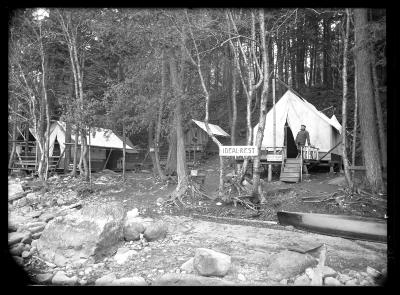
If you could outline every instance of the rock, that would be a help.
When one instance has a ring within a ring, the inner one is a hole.
[[[51,282],[52,278],[53,278],[53,274],[51,273],[45,273],[43,274],[39,274],[35,276],[36,281],[39,283],[47,283]]]
[[[37,232],[39,233],[32,234],[32,239],[35,240],[39,239],[41,237],[42,233],[43,232]]]
[[[325,265],[321,268],[322,272],[322,278],[329,277],[335,277],[337,276],[337,272],[333,269],[328,266]]]
[[[31,243],[31,247],[33,247],[37,248],[37,243],[38,241],[37,240],[33,240]]]
[[[95,285],[98,286],[104,286],[111,285],[111,284],[115,279],[116,281],[116,277],[114,273],[110,273],[110,274],[105,275],[95,281]]]
[[[126,219],[127,220],[129,220],[135,218],[139,216],[139,212],[137,208],[135,208],[127,212]]]
[[[360,286],[365,286],[372,285],[371,281],[367,280],[368,279],[364,279],[360,282]]]
[[[354,286],[359,285],[357,283],[357,279],[350,279],[352,280],[348,280],[345,284],[347,286]]]
[[[18,228],[15,224],[9,224],[8,227],[8,231],[9,233],[16,232]]]
[[[204,276],[225,276],[229,270],[231,263],[231,257],[225,254],[217,252],[213,250],[204,248],[198,248],[195,252],[193,263],[194,269],[200,274]]]
[[[68,277],[64,271],[58,271],[54,276],[52,279],[52,284],[57,285],[75,285],[77,282],[77,277],[75,276],[71,277]]]
[[[158,199],[157,197],[156,203],[159,207],[160,206],[163,204],[164,200],[163,198],[159,197]]]
[[[139,240],[140,238],[140,234],[144,232],[145,230],[145,228],[143,224],[135,221],[130,220],[127,220],[124,224],[123,232],[124,236],[124,239],[127,241],[132,241]]]
[[[125,216],[125,211],[122,205],[116,202],[101,204],[92,204],[82,208],[81,210],[73,212],[65,216],[58,217],[50,221],[45,228],[37,244],[39,256],[44,259],[55,263],[62,266],[66,259],[71,262],[82,259],[92,258],[97,261],[114,250],[117,243],[123,239],[123,223]]]
[[[55,213],[43,213],[38,219],[41,221],[46,222],[46,223],[55,218],[56,217]]]
[[[242,274],[238,274],[238,279],[241,281],[246,281],[246,277]]]
[[[30,232],[27,232],[21,241],[21,243],[26,244],[31,244],[32,240],[32,236]]]
[[[24,251],[30,251],[31,247],[31,245],[29,244],[24,244]]]
[[[30,257],[31,255],[29,251],[23,251],[21,255],[22,257],[22,258],[26,259]]]
[[[297,275],[304,272],[307,268],[313,266],[318,263],[315,258],[308,254],[303,254],[291,251],[286,250],[275,254],[271,258],[271,262],[267,269],[267,273],[269,277],[274,280],[279,281],[285,278],[289,278]]]
[[[24,261],[22,260],[24,259],[18,256],[12,256],[15,261],[18,265],[23,266]]]
[[[41,232],[44,230],[45,226],[46,225],[41,225],[37,226],[29,228],[29,230],[32,235],[36,233]]]
[[[22,239],[26,237],[27,233],[28,232],[13,232],[9,234],[8,238],[8,242],[9,246],[11,246],[18,243],[22,241]]]
[[[144,238],[148,241],[152,241],[164,238],[166,237],[168,229],[167,225],[163,222],[161,221],[159,221],[148,225],[145,230],[143,236],[144,234]]]
[[[112,281],[111,285],[114,286],[147,286],[147,284],[145,280],[141,277],[137,277],[130,277],[117,279],[113,281]]]
[[[77,282],[81,285],[86,285],[87,284],[87,280],[80,280]]]
[[[314,270],[311,268],[307,268],[305,271],[306,275],[308,276],[311,281],[314,275]]]
[[[8,184],[8,199],[10,199],[16,195],[24,192],[24,191],[21,184],[18,182],[13,182],[9,181]]]
[[[279,283],[282,285],[287,285],[288,281],[287,279],[282,279]]]
[[[190,259],[181,265],[180,269],[186,272],[187,273],[192,273],[194,272],[194,268],[193,261],[194,263],[194,258],[190,258]]]
[[[15,244],[12,248],[11,246],[10,253],[11,255],[16,256],[21,256],[21,255],[24,250],[24,244],[20,243],[17,244]]]
[[[341,285],[340,281],[335,278],[331,277],[326,277],[324,280],[324,285],[331,286],[341,286],[342,284]]]
[[[310,279],[307,274],[304,274],[300,276],[295,279],[294,284],[294,285],[299,286],[306,286],[310,285],[311,280]]]
[[[212,278],[206,277],[190,274],[184,274],[168,273],[153,281],[152,286],[230,286],[235,285],[234,283],[229,281],[217,278]]]
[[[132,256],[137,254],[137,251],[133,250],[131,250],[128,248],[119,248],[117,252],[114,257],[114,260],[119,264],[123,264]]]
[[[351,280],[351,277],[345,274],[340,274],[339,273],[338,278],[342,283],[346,283],[347,281]]]
[[[88,275],[94,270],[90,267],[89,267],[85,269],[84,274],[87,275]]]
[[[367,274],[374,278],[376,278],[380,276],[381,274],[381,272],[380,272],[375,269],[371,267],[367,266],[367,269],[366,270]]]

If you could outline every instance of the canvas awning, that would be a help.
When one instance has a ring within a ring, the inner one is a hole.
[[[210,129],[213,135],[220,136],[228,137],[231,136],[222,129],[222,128],[217,125],[216,125],[209,123],[208,124]],[[192,121],[202,129],[207,132],[207,130],[204,122],[199,121],[192,119]]]

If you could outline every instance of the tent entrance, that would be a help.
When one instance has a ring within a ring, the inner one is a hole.
[[[295,143],[294,137],[291,129],[286,121],[284,128],[284,145],[287,149],[287,158],[296,158],[298,153],[297,147]]]

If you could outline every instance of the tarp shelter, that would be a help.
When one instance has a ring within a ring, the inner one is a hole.
[[[341,141],[341,126],[334,115],[331,119],[318,110],[310,103],[289,90],[277,101],[274,107],[267,113],[266,122],[263,140],[262,147],[268,147],[268,150],[272,150],[273,144],[273,109],[275,107],[276,121],[276,146],[280,147],[284,146],[284,128],[286,121],[295,138],[302,125],[305,125],[310,135],[311,144],[319,149],[321,157],[323,155]],[[324,159],[329,161],[331,153],[341,155],[341,145],[339,145],[329,153]],[[254,144],[255,142],[255,137],[258,127],[258,123],[254,128]]]
[[[116,162],[122,157],[123,139],[119,136],[115,134],[112,130],[98,127],[92,127],[90,130],[90,135],[87,136],[87,143],[89,146],[89,136],[90,136],[90,153],[92,165],[92,169],[98,170],[102,168],[105,164],[109,163],[110,168],[114,168],[117,164]],[[66,136],[65,138],[66,123],[59,121],[53,121],[50,127],[50,141],[49,156],[61,156],[60,166],[63,166],[65,156],[63,155],[66,145]],[[131,154],[138,154],[137,150],[130,140],[127,137],[126,141],[127,163],[132,158]],[[78,138],[78,150],[77,155],[79,160],[80,154],[81,135]],[[74,145],[74,134],[72,134],[70,144],[72,144],[71,148],[71,152],[73,155]],[[34,130],[30,128],[30,131],[35,138]],[[114,156],[110,158],[111,150]]]
[[[200,121],[194,120],[192,119],[193,123],[189,129],[185,132],[185,144],[188,145],[201,145],[205,146],[208,142],[209,141],[209,137],[207,133],[205,123]],[[229,134],[225,132],[222,128],[217,125],[216,125],[209,123],[209,127],[212,133],[216,136],[230,137],[229,136]]]

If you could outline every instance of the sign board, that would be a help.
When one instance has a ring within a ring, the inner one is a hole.
[[[282,154],[270,154],[268,155],[267,156],[267,161],[274,162],[281,162],[282,160]]]
[[[151,152],[155,152],[155,149],[152,147],[150,147],[149,151]]]
[[[219,151],[219,155],[222,156],[257,156],[258,154],[258,150],[256,146],[220,146]]]

